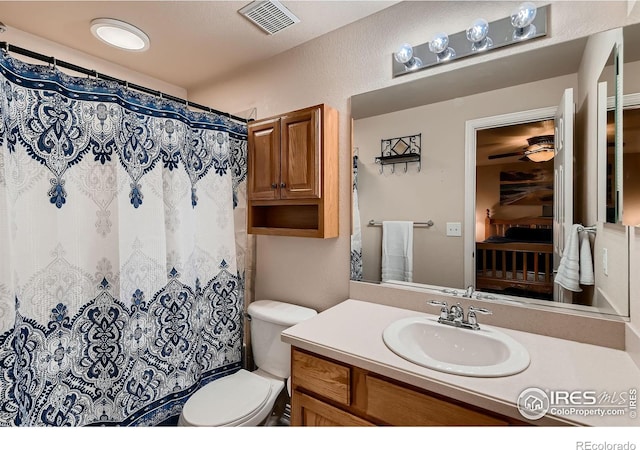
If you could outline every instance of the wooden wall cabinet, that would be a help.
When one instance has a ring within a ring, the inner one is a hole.
[[[248,234],[258,234],[326,238],[338,237],[338,111],[323,104],[248,123]]]
[[[398,382],[360,368],[336,361],[293,347],[292,352],[292,381],[291,426],[362,426],[383,425],[406,426],[445,426],[449,425],[466,426],[492,426],[525,425],[526,423],[477,408]]]

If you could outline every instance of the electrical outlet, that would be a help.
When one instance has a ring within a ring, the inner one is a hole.
[[[446,235],[449,236],[462,236],[462,231],[461,223],[457,222],[453,223],[446,223]]]
[[[608,276],[608,253],[607,248],[603,248],[602,251],[602,264],[603,272],[605,276]]]

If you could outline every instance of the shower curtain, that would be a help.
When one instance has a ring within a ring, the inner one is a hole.
[[[242,331],[245,228],[243,202],[246,191],[246,125],[222,115],[192,112],[176,102],[135,92],[112,82],[69,76],[51,67],[26,64],[2,52],[0,59],[0,426],[155,425],[174,421],[187,398],[202,384],[239,369],[242,361]]]
[[[361,221],[358,200],[358,192],[357,187],[358,181],[358,155],[353,155],[353,174],[352,197],[352,220],[351,251],[351,275],[350,279],[354,281],[361,281],[363,276],[362,257]]]

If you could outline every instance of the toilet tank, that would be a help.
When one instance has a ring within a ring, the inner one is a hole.
[[[315,316],[317,312],[313,309],[277,301],[267,300],[259,300],[249,304],[248,313],[250,317],[251,342],[253,357],[257,367],[273,375],[284,379],[290,377],[290,345],[281,341],[281,332],[294,325]]]

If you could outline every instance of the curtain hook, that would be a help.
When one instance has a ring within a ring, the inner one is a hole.
[[[53,67],[54,72],[56,69],[57,71],[57,62],[55,57],[52,57]]]

